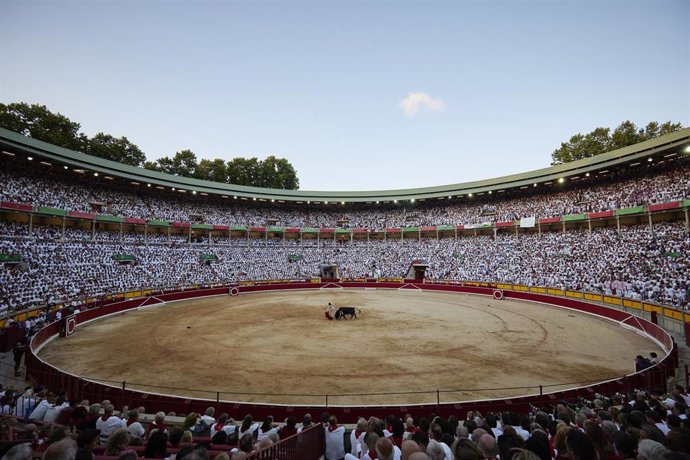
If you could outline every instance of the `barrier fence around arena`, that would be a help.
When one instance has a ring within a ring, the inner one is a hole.
[[[26,357],[27,377],[47,387],[63,389],[80,398],[95,401],[110,399],[115,405],[144,406],[160,410],[187,413],[191,411],[203,412],[211,402],[221,411],[239,415],[250,413],[262,419],[271,414],[278,419],[290,416],[300,416],[307,412],[318,413],[326,409],[343,421],[353,422],[362,414],[382,416],[413,411],[449,416],[461,411],[476,410],[484,412],[502,410],[528,411],[531,405],[547,407],[563,400],[573,403],[582,397],[592,399],[596,393],[625,392],[640,388],[665,390],[667,379],[673,376],[678,363],[677,347],[670,335],[658,325],[624,311],[573,298],[502,289],[502,297],[543,303],[571,309],[609,319],[646,336],[660,345],[667,353],[656,366],[637,373],[596,382],[565,382],[554,384],[536,384],[530,387],[455,389],[428,389],[429,402],[422,404],[388,403],[366,406],[348,403],[348,399],[364,394],[336,395],[297,395],[311,398],[308,403],[292,404],[246,402],[257,397],[287,397],[291,394],[258,395],[224,392],[211,389],[175,389],[126,381],[118,382],[95,380],[67,373],[45,362],[36,355],[43,345],[57,336],[61,325],[55,321],[41,330],[33,338],[30,350]],[[75,319],[76,325],[130,310],[161,305],[165,302],[219,295],[229,295],[274,290],[384,287],[399,289],[418,289],[494,296],[497,290],[491,287],[455,285],[395,283],[321,282],[320,283],[260,284],[231,287],[205,288],[118,301],[80,312]],[[496,397],[482,400],[466,400],[466,393],[477,390],[496,391]],[[393,397],[403,401],[406,393],[370,395],[380,396],[380,400]],[[173,396],[170,390],[181,390],[186,396]],[[509,392],[514,394],[517,389],[520,396],[505,396]]]
[[[642,317],[658,324],[668,331],[685,340],[686,344],[690,347],[690,311],[654,303],[639,299],[633,299],[618,295],[540,286],[530,286],[518,284],[472,281],[442,280],[426,280],[421,284],[413,282],[407,284],[404,278],[363,278],[343,278],[331,280],[323,280],[319,278],[300,279],[257,280],[205,285],[196,284],[185,286],[151,287],[111,294],[99,297],[93,296],[67,300],[53,305],[51,310],[57,310],[69,305],[74,300],[85,306],[99,305],[120,300],[135,299],[163,294],[191,291],[215,287],[222,287],[239,293],[241,287],[244,292],[252,286],[281,285],[286,289],[306,283],[325,283],[332,287],[353,283],[365,283],[375,288],[395,288],[400,285],[427,288],[431,285],[446,285],[472,287],[479,287],[547,295],[600,303]],[[41,311],[45,311],[49,307],[45,305],[30,309],[7,313],[0,318],[0,327],[4,326],[8,318],[19,321],[38,316]]]

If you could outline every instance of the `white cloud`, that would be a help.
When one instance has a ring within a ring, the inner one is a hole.
[[[445,103],[440,99],[433,99],[428,93],[411,92],[397,105],[402,108],[406,116],[411,117],[415,116],[421,109],[426,109],[432,111],[445,111]]]

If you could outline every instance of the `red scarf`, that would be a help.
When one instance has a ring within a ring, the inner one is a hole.
[[[101,420],[105,422],[106,421],[110,418],[108,415],[105,415],[101,417]]]
[[[355,438],[358,439],[359,439],[360,435],[365,431],[363,430],[356,429],[354,433],[355,433]]]
[[[377,454],[375,449],[369,449],[368,453],[367,454],[370,458],[372,460],[377,460]]]
[[[214,426],[214,430],[217,432],[219,432],[223,429],[224,425],[223,423],[219,422]]]
[[[128,419],[128,421],[126,423],[127,427],[128,427],[137,421],[138,420],[132,419]]]
[[[149,426],[149,433],[155,429],[159,429],[158,430],[163,432],[164,431],[168,428],[167,427],[164,423],[156,424],[155,423],[150,425]]]
[[[331,432],[335,431],[338,427],[338,425],[336,424],[329,424],[328,429],[329,432]]]
[[[406,428],[406,432],[412,433],[416,433],[419,429],[418,428],[413,426],[414,427],[410,427]]]
[[[401,448],[402,442],[403,442],[403,438],[398,436],[392,435],[390,438],[390,439],[394,445],[400,448]]]

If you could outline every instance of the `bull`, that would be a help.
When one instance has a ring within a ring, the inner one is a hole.
[[[357,318],[357,312],[361,313],[361,309],[353,307],[339,307],[336,311],[335,315],[335,319],[340,320],[338,319],[344,318],[342,319],[347,319],[347,317],[352,318]]]

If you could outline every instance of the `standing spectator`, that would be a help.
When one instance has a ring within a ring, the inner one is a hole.
[[[328,426],[325,431],[326,456],[326,460],[340,460],[345,457],[344,440],[345,427],[338,425],[337,419],[334,415],[330,415],[328,422]]]
[[[28,347],[28,337],[22,337],[15,345],[13,350],[14,364],[14,376],[21,376],[20,368],[22,356],[24,355]]]

